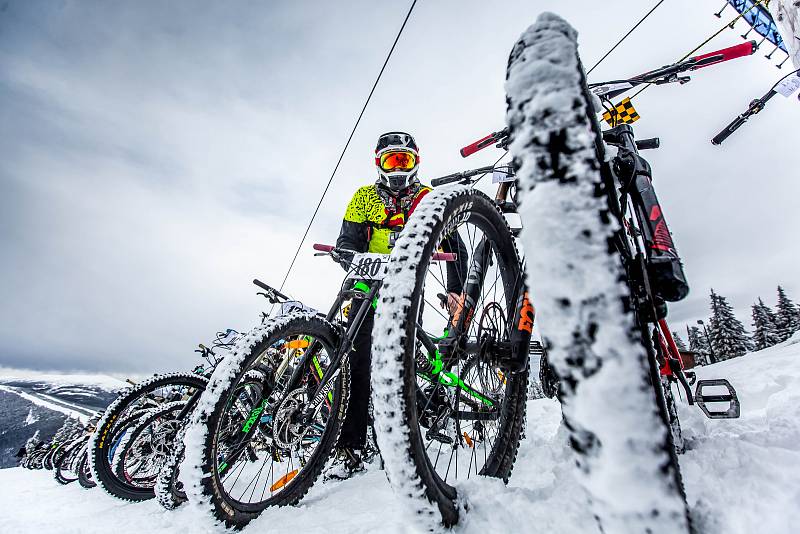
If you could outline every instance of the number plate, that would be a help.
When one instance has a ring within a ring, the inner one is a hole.
[[[502,166],[494,169],[492,176],[492,183],[511,182],[515,180],[515,175],[512,170],[510,166]]]
[[[347,277],[349,279],[372,280],[382,280],[385,276],[389,256],[384,254],[372,253],[355,253],[352,265]]]
[[[302,302],[290,300],[282,303],[281,306],[281,314],[287,314],[293,312],[302,312],[317,313],[317,310],[305,305]]]

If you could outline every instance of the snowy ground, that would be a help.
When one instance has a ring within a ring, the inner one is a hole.
[[[701,533],[749,534],[755,532],[778,534],[796,532],[800,521],[800,333],[783,345],[700,369],[700,378],[727,377],[737,387],[742,404],[742,417],[737,420],[707,420],[697,408],[683,406],[681,414],[688,449],[681,462],[690,505]],[[530,401],[527,435],[509,487],[497,481],[472,481],[463,488],[472,510],[455,532],[520,531],[531,532],[588,533],[598,532],[583,502],[579,488],[571,476],[571,461],[560,426],[558,404],[548,400]],[[153,501],[133,505],[117,501],[97,489],[86,491],[75,485],[60,487],[49,473],[14,469],[0,470],[0,532],[106,533],[122,527],[125,531],[186,533],[223,532],[206,516],[187,506],[174,512],[164,511]],[[412,532],[396,503],[382,472],[375,470],[355,479],[339,484],[318,484],[300,507],[269,510],[245,530],[252,532]]]

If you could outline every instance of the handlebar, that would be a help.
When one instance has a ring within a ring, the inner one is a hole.
[[[591,92],[607,99],[612,99],[626,92],[632,88],[644,84],[654,84],[659,85],[674,82],[685,83],[691,80],[688,76],[677,76],[681,73],[692,71],[726,61],[753,54],[757,47],[756,41],[747,41],[747,42],[708,53],[690,57],[684,60],[638,75],[626,80],[620,80],[598,83],[593,83],[589,85]]]
[[[274,304],[277,303],[277,299],[290,300],[289,297],[283,294],[279,291],[258,280],[259,279],[254,279],[252,283],[265,291],[265,297],[269,300]]]
[[[318,244],[313,244],[313,249],[322,252],[328,252],[328,253],[340,251],[343,252],[353,253],[353,251],[346,250],[342,249],[338,249],[332,245]],[[455,261],[457,257],[455,253],[436,252],[432,256],[433,261]]]
[[[508,137],[509,133],[508,127],[498,132],[494,132],[460,149],[460,153],[462,157],[467,157],[476,152],[496,143],[500,143]]]
[[[745,113],[738,116],[729,124],[725,128],[712,138],[711,143],[714,145],[720,145],[724,141],[747,121],[748,115]]]
[[[494,170],[495,166],[487,166],[476,169],[452,174],[431,180],[431,186],[436,187],[450,183],[462,181],[479,174],[485,174]]]
[[[751,40],[741,44],[729,47],[713,52],[692,57],[687,60],[698,63],[690,69],[694,70],[712,65],[718,63],[750,55],[756,52],[757,45],[755,41]]]
[[[713,145],[719,145],[745,123],[751,116],[756,114],[763,110],[766,102],[777,93],[771,89],[767,94],[760,98],[753,100],[746,111],[738,116],[712,139],[711,141]]]

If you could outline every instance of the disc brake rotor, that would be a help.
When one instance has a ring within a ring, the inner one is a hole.
[[[309,427],[296,422],[306,403],[306,388],[298,388],[288,394],[276,412],[273,421],[273,438],[277,446],[284,448],[291,448],[299,444]]]

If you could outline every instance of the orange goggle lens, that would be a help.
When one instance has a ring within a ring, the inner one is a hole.
[[[388,171],[395,169],[409,170],[414,168],[417,163],[417,158],[411,152],[386,152],[380,156],[379,164],[382,169]]]

